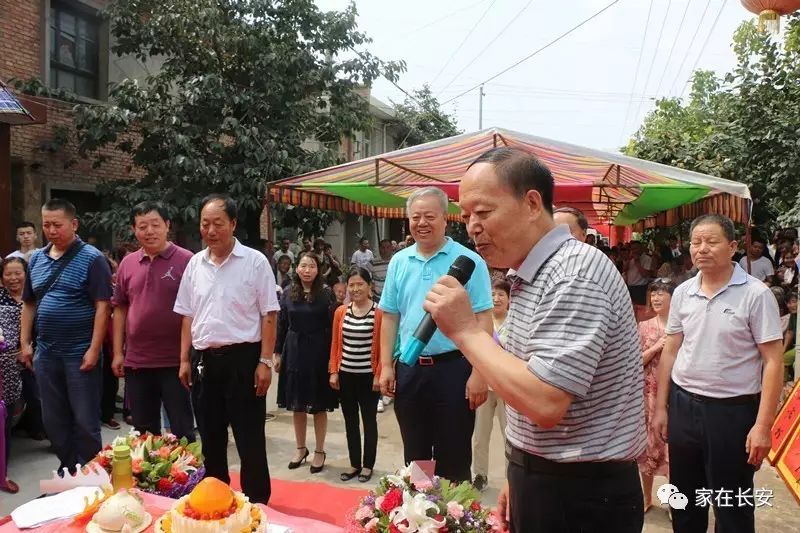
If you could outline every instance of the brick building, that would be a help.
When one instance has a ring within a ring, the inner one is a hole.
[[[109,25],[98,16],[106,0],[0,0],[0,79],[6,81],[11,79],[26,80],[37,78],[46,86],[55,89],[63,88],[73,92],[81,103],[102,105],[107,97],[109,84],[126,77],[143,77],[148,67],[130,58],[119,58],[110,53]],[[99,169],[93,169],[91,160],[82,159],[77,152],[72,109],[74,103],[48,98],[19,97],[23,104],[32,100],[46,107],[45,123],[11,128],[11,213],[0,213],[0,231],[12,233],[14,224],[23,220],[30,220],[39,226],[41,205],[51,197],[60,197],[73,201],[80,213],[100,208],[100,199],[94,192],[99,181],[110,178],[137,177],[137,171],[125,154],[111,150],[104,152],[109,158]],[[96,235],[101,245],[111,246],[109,235]],[[84,227],[80,232],[85,238],[89,235]]]

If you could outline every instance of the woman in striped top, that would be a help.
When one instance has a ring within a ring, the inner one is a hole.
[[[357,476],[360,482],[370,481],[376,457],[377,441],[377,404],[379,397],[379,344],[382,313],[371,299],[371,275],[365,268],[353,267],[347,275],[346,282],[351,304],[338,307],[334,317],[329,369],[331,387],[339,391],[342,411],[344,416],[351,468],[340,476],[343,482]],[[359,412],[364,425],[363,460],[359,419]]]

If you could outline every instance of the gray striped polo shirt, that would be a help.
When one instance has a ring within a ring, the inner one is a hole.
[[[518,271],[509,273],[513,282],[507,325],[509,334],[505,349],[527,362],[529,370],[541,380],[572,395],[573,401],[560,423],[549,429],[542,428],[508,405],[506,437],[513,446],[550,460],[562,462],[633,460],[645,449],[643,370],[639,338],[628,289],[614,265],[600,250],[571,238],[567,225],[559,225],[543,237],[530,252]]]

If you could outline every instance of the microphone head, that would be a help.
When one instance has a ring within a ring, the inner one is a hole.
[[[459,281],[464,286],[469,280],[475,269],[475,262],[470,258],[464,255],[461,255],[455,259],[448,272],[448,275],[453,277]]]

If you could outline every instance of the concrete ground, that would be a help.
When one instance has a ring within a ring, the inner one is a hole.
[[[343,484],[338,475],[349,466],[342,414],[339,410],[329,415],[329,426],[325,449],[328,455],[325,470],[317,475],[310,474],[307,466],[288,471],[287,466],[295,450],[295,445],[291,413],[277,409],[275,401],[276,387],[272,386],[268,398],[268,409],[278,416],[266,424],[267,444],[271,475],[276,478],[291,480],[311,480],[356,488],[367,488],[374,485],[377,477],[394,471],[403,462],[402,444],[397,423],[390,404],[385,413],[379,414],[379,442],[375,475],[371,484],[361,484],[355,479]],[[38,442],[16,435],[13,439],[9,470],[9,476],[21,486],[21,492],[15,496],[0,492],[0,516],[7,514],[17,506],[38,496],[38,480],[51,476],[51,470],[57,466],[57,460],[48,451],[49,442]],[[756,510],[757,530],[765,532],[800,532],[800,508],[773,468],[765,466],[756,474],[755,487],[774,490],[772,507],[762,507]],[[504,479],[503,439],[495,426],[490,455],[489,487],[484,493],[483,502],[493,506]],[[672,530],[666,509],[654,507],[646,515],[644,533],[666,533]],[[232,436],[229,447],[229,459],[232,469],[239,469],[238,458]],[[116,436],[130,428],[125,423],[119,432],[103,428],[103,442],[108,443]],[[313,429],[309,418],[307,446],[314,450]],[[654,490],[666,481],[657,477]],[[659,502],[654,494],[654,502]]]

